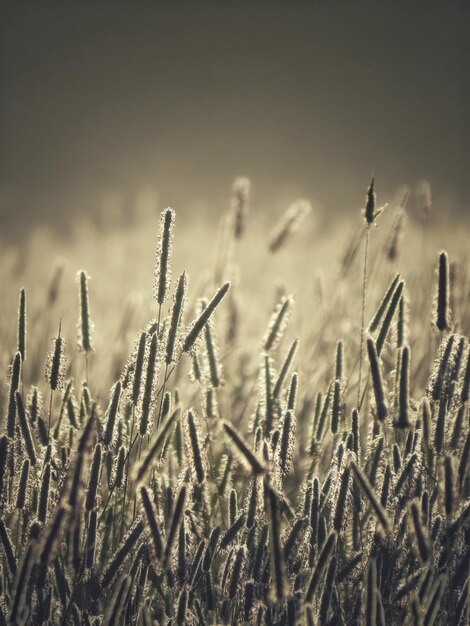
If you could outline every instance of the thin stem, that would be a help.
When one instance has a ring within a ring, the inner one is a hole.
[[[157,398],[158,398],[160,394],[161,394],[165,387],[166,383],[175,369],[177,365],[173,365],[169,372],[165,376],[164,382],[162,384],[157,392],[156,397]]]
[[[362,395],[360,402],[358,407],[357,407],[359,411],[360,411],[364,402],[367,391],[368,386],[369,382],[369,377],[367,377],[367,378]]]

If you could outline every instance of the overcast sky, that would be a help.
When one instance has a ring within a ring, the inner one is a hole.
[[[470,2],[332,2],[326,3],[194,2],[190,3],[98,2],[16,2],[1,11],[0,208],[5,231],[33,216],[32,223],[65,223],[74,210],[95,211],[94,199],[103,191],[115,190],[131,196],[148,183],[159,188],[161,203],[182,210],[205,204],[225,208],[232,178],[242,173],[252,178],[260,205],[276,207],[289,196],[304,195],[331,211],[355,210],[361,202],[372,171],[376,173],[378,189],[387,196],[402,182],[415,183],[421,176],[430,179],[437,201],[469,212],[469,117]]]

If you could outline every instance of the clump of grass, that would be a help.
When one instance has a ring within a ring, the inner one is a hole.
[[[26,354],[26,306],[20,297],[17,342],[6,332],[5,362],[11,363],[10,379],[0,389],[0,406],[4,407],[0,445],[0,622],[16,624],[66,623],[89,624],[315,624],[358,623],[401,625],[412,619],[415,623],[463,625],[467,613],[470,437],[468,419],[470,353],[464,316],[450,335],[448,268],[444,258],[435,318],[440,318],[441,341],[435,356],[425,322],[431,293],[421,303],[412,288],[406,295],[404,279],[366,261],[367,297],[379,303],[366,332],[364,309],[360,331],[354,322],[362,294],[342,282],[322,304],[326,322],[319,325],[313,302],[297,316],[300,326],[286,325],[295,295],[298,302],[309,295],[283,289],[264,338],[255,300],[240,308],[236,332],[232,332],[232,292],[228,299],[229,313],[220,306],[230,287],[226,262],[214,287],[212,269],[201,279],[195,294],[189,294],[186,271],[179,276],[170,302],[170,253],[173,246],[174,212],[168,208],[161,216],[154,286],[159,318],[144,322],[134,346],[128,345],[133,315],[107,345],[103,329],[96,338],[101,348],[85,381],[74,349],[65,355],[66,313],[49,354],[44,381],[39,379],[44,347],[39,326],[42,320],[29,301],[28,350]],[[250,188],[245,180],[235,182],[227,245],[249,234],[245,226]],[[93,347],[86,273],[79,272],[79,347],[88,355]],[[296,207],[270,240],[274,253],[286,243],[304,209]],[[359,402],[355,401],[359,359],[353,359],[362,336],[367,352],[371,378],[359,383]],[[367,192],[362,230],[371,228],[379,217],[373,180]],[[463,288],[469,275],[456,273],[456,310],[466,312]],[[348,257],[348,276],[359,283],[361,275],[352,250]],[[185,305],[189,299],[195,312],[195,321],[186,328]],[[244,338],[245,318],[258,330]],[[41,402],[48,392],[50,428]],[[56,291],[45,300],[58,306],[60,294]],[[237,281],[237,299],[244,289]]]

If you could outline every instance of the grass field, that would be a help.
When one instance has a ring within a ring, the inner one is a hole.
[[[305,200],[296,201],[278,221],[251,208],[249,181],[236,179],[229,208],[218,224],[165,209],[159,220],[145,213],[125,227],[79,223],[67,239],[41,230],[1,251],[0,352],[2,383],[0,391],[0,624],[315,624],[420,625],[468,623],[470,543],[469,400],[470,372],[470,260],[467,224],[430,213],[425,202],[408,215],[404,195],[383,209],[372,182],[363,207],[342,218],[322,220]]]

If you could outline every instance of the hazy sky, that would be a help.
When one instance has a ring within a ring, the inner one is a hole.
[[[437,201],[469,212],[469,117],[470,2],[339,2],[319,3],[201,2],[160,4],[156,2],[46,2],[24,3],[17,1],[1,11],[0,206],[4,232],[32,217],[35,223],[66,223],[73,210],[94,211],[98,194],[114,189],[131,197],[145,184],[158,187],[162,204],[181,210],[203,204],[225,208],[232,179],[242,173],[252,178],[259,204],[276,208],[288,198],[303,194],[330,211],[355,210],[361,202],[372,171],[376,173],[379,192],[390,194],[401,182],[415,183],[421,176],[430,179]]]

